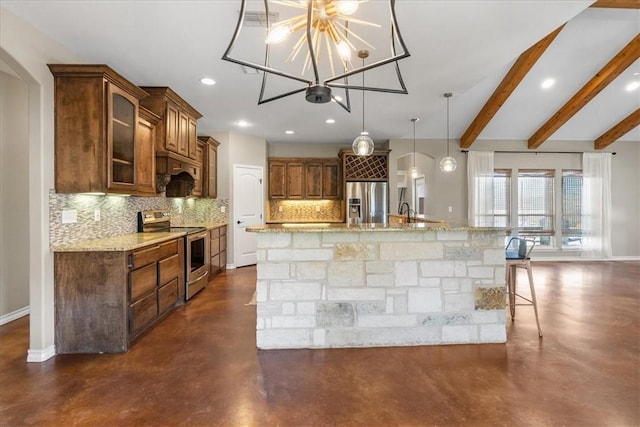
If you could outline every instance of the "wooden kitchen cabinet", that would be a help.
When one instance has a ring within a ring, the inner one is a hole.
[[[198,171],[196,179],[194,181],[194,187],[192,193],[193,196],[199,197],[203,195],[204,183],[206,179],[204,176],[205,154],[207,153],[206,148],[206,144],[200,141],[198,141],[196,145],[195,154],[195,160],[197,164],[202,165],[201,169]]]
[[[139,112],[137,132],[138,132],[137,158],[142,159],[154,159],[151,161],[142,161],[137,164],[137,193],[152,196],[156,195],[155,141],[155,135],[156,127],[160,120],[158,116],[143,107],[139,107]]]
[[[308,162],[304,164],[304,170],[305,174],[304,179],[305,187],[304,196],[308,199],[322,199],[323,173],[323,167],[321,162]]]
[[[295,161],[291,161],[286,163],[286,170],[287,182],[286,191],[287,199],[304,199],[305,197],[304,163]]]
[[[196,152],[196,144],[197,120],[203,116],[169,87],[152,87],[146,86],[140,88],[150,95],[140,101],[141,105],[158,115],[161,119],[160,128],[156,140],[156,149],[157,153],[170,152],[195,160]]]
[[[217,173],[218,169],[217,160],[217,150],[220,143],[210,136],[198,136],[199,141],[205,144],[205,151],[203,173],[203,182],[204,186],[203,191],[203,196],[210,198],[217,198]]]
[[[269,199],[286,199],[287,195],[287,180],[286,161],[273,160],[269,159]]]
[[[178,304],[184,301],[185,284],[184,269],[184,240],[179,238],[129,251],[55,252],[54,259],[55,299],[55,345],[58,353],[114,353],[127,351],[137,337],[147,331]]]
[[[139,101],[148,94],[105,65],[80,65],[48,64],[55,81],[55,191],[61,193],[80,193],[89,192],[143,195],[156,194],[149,192],[148,185],[154,178],[151,173],[154,156],[154,146],[149,147],[146,134],[140,137],[139,112]],[[151,129],[152,123],[147,119],[147,126]]]
[[[210,236],[210,262],[209,281],[215,276],[226,269],[226,249],[227,227],[225,225],[209,230]]]
[[[330,199],[340,199],[342,195],[341,163],[339,159],[285,158],[269,158],[269,199],[276,199],[307,200]]]

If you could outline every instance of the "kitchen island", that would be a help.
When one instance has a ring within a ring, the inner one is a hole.
[[[251,227],[246,230],[257,233],[257,347],[262,349],[396,346],[477,343],[502,343],[506,341],[505,318],[505,274],[504,243],[508,230],[501,228],[477,228],[449,222],[445,223],[380,224],[351,225],[343,224],[286,224]]]

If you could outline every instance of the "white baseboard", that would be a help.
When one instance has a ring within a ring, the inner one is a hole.
[[[43,349],[38,350],[30,349],[28,351],[27,358],[27,362],[43,362],[55,356],[55,344],[50,346]]]
[[[236,268],[235,264],[226,264],[226,269],[236,269]]]
[[[0,326],[30,314],[30,308],[31,307],[27,306],[20,309],[14,311],[10,313],[0,316]]]

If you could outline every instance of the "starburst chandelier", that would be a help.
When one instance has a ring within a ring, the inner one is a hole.
[[[238,21],[231,41],[222,59],[263,72],[262,82],[258,105],[305,91],[307,101],[313,103],[325,103],[333,100],[350,112],[349,89],[403,94],[407,92],[397,61],[410,56],[399,30],[395,14],[395,0],[267,0],[249,2],[254,7],[262,3],[263,11],[247,11],[248,0],[242,0]],[[383,85],[363,86],[349,84],[349,77],[359,73],[383,66],[391,67],[391,74],[397,81],[394,86]],[[271,95],[265,94],[269,85],[268,75],[285,78],[295,86]],[[364,49],[377,52],[372,63],[360,66],[351,56]],[[260,15],[267,32],[256,33],[255,25],[250,25],[250,18]],[[387,10],[388,20],[376,22],[382,4]],[[344,90],[345,97],[334,96],[332,89]],[[256,46],[264,46],[264,55],[260,59]]]

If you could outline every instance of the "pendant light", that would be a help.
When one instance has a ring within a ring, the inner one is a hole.
[[[413,166],[409,169],[409,173],[412,179],[414,179],[418,178],[420,174],[420,170],[416,167],[416,122],[420,119],[418,118],[413,118],[409,120],[414,123],[413,124]]]
[[[451,93],[445,93],[444,96],[447,101],[447,116],[446,114],[447,119],[446,123],[447,129],[447,156],[443,158],[440,162],[440,167],[441,171],[446,172],[452,172],[456,170],[457,164],[456,160],[450,156],[449,149],[449,104],[450,98],[454,95]]]
[[[362,94],[362,131],[360,135],[353,140],[352,149],[355,154],[359,156],[368,156],[372,154],[374,150],[374,141],[368,136],[368,132],[365,131],[365,92],[363,89]],[[362,60],[364,68],[364,60],[369,56],[369,52],[366,50],[360,50],[358,55]],[[362,73],[362,86],[365,87],[364,70]]]

